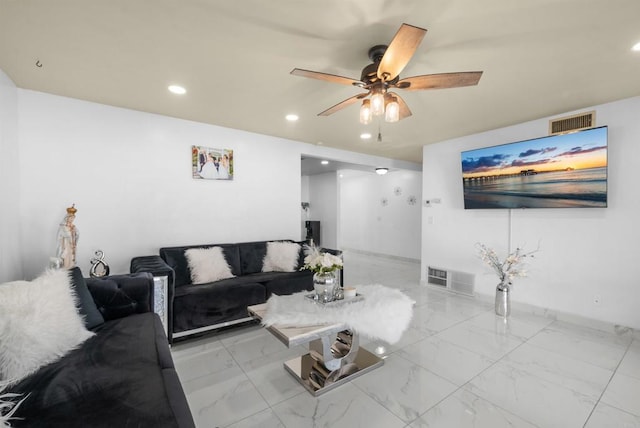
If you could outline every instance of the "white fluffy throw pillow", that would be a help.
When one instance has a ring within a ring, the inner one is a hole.
[[[283,272],[293,272],[297,269],[298,265],[300,250],[300,245],[296,243],[286,242],[267,242],[267,252],[263,262],[263,272],[270,272],[274,271]]]
[[[193,284],[200,284],[212,282],[228,278],[234,277],[228,264],[225,258],[221,247],[211,247],[209,248],[203,248],[189,249],[184,252],[186,256],[191,274],[191,279]]]
[[[0,381],[14,383],[34,372],[39,368],[58,359],[94,335],[86,329],[77,309],[75,292],[71,286],[70,272],[66,270],[49,270],[32,281],[18,281],[0,284]]]

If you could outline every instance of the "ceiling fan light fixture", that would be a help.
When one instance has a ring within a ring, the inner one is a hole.
[[[371,111],[374,116],[379,116],[384,114],[384,94],[381,92],[375,92],[371,97]]]
[[[384,175],[388,173],[388,169],[389,168],[379,167],[375,169],[375,172],[379,175]]]
[[[361,106],[360,111],[360,123],[365,125],[370,123],[372,119],[371,103],[369,99],[364,99]]]
[[[397,97],[390,96],[385,108],[385,121],[391,123],[399,121],[399,109],[400,111],[398,100],[397,102]]]

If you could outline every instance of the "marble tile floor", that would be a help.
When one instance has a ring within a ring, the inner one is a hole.
[[[284,370],[282,362],[307,352],[305,347],[289,349],[258,325],[248,325],[176,344],[172,349],[174,360],[198,428],[231,428],[378,427],[382,428],[549,427],[640,427],[640,333],[624,329],[598,329],[542,316],[516,306],[507,324],[493,314],[493,307],[485,300],[455,294],[419,283],[420,267],[417,263],[353,253],[345,253],[345,282],[350,285],[380,283],[403,290],[416,301],[412,323],[400,342],[394,345],[363,339],[362,346],[385,356],[385,365],[317,398],[313,397]]]

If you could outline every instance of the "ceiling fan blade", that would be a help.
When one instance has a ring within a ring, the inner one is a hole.
[[[477,85],[483,73],[481,70],[476,72],[460,72],[436,74],[415,76],[402,79],[394,85],[397,88],[411,91],[416,90],[439,89],[452,88]]]
[[[396,97],[399,105],[399,120],[401,120],[408,117],[412,115],[412,113],[405,101],[398,94],[393,92],[388,93]]]
[[[290,72],[290,74],[298,76],[316,79],[325,81],[335,83],[352,86],[357,86],[361,87],[365,84],[359,80],[331,74],[307,70],[295,68]]]
[[[337,104],[322,112],[317,115],[319,116],[328,116],[350,105],[355,103],[359,100],[364,98],[369,95],[368,91],[367,93],[362,93],[349,98]]]
[[[421,41],[428,30],[406,24],[402,25],[387,48],[382,58],[378,67],[377,74],[378,78],[384,81],[389,81],[397,77],[409,62]]]

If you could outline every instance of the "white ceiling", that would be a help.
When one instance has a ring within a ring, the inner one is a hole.
[[[19,87],[317,144],[398,159],[421,162],[423,145],[640,94],[640,53],[629,50],[640,38],[640,0],[399,0],[253,0],[233,1],[211,0],[0,0],[0,67]],[[368,64],[367,50],[375,44],[388,44],[403,21],[429,30],[401,77],[433,73],[484,70],[484,74],[477,87],[401,93],[414,115],[395,124],[382,124],[383,143],[358,139],[365,130],[377,135],[377,125],[360,126],[356,104],[326,118],[315,115],[342,100],[358,93],[360,89],[289,75],[294,66],[358,79],[362,68]],[[185,86],[189,92],[183,96],[171,95],[165,88],[173,83]],[[285,122],[284,115],[293,112],[301,117],[297,123]]]

